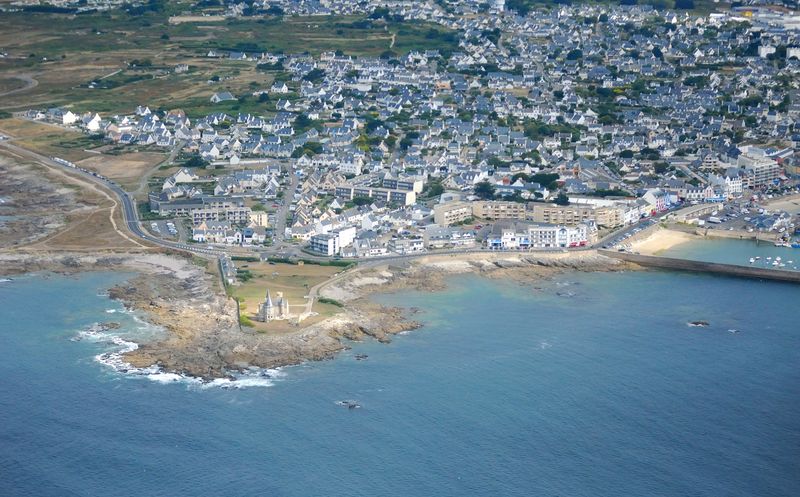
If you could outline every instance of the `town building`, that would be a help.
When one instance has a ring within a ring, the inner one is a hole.
[[[492,250],[527,250],[543,248],[573,248],[587,246],[594,242],[596,238],[596,228],[593,223],[583,223],[573,226],[569,226],[546,224],[531,224],[523,222],[500,222],[493,225],[485,240],[485,247]]]
[[[467,202],[456,201],[442,204],[438,204],[434,206],[434,222],[438,225],[444,227],[462,223],[472,218],[473,214],[472,204]]]
[[[477,201],[472,203],[473,209],[473,216],[480,219],[492,221],[499,220],[526,220],[526,203],[506,201]]]

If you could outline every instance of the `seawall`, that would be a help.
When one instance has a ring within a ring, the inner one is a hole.
[[[748,232],[744,230],[730,230],[718,229],[698,228],[693,232],[698,235],[709,238],[722,238],[746,240],[752,240],[772,244],[774,243],[777,237],[775,233],[769,234],[770,233],[752,232]]]
[[[605,250],[599,250],[598,252],[609,257],[634,263],[641,266],[683,271],[701,272],[746,278],[800,283],[800,271],[789,271],[777,269],[761,268],[709,262],[635,254]]]

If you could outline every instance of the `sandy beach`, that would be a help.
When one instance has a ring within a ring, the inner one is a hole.
[[[696,240],[697,236],[689,233],[661,228],[657,230],[643,240],[637,241],[632,244],[633,251],[646,255],[658,255],[671,248],[681,244]]]

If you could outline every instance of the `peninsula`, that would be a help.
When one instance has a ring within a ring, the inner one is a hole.
[[[151,367],[211,379],[245,367],[272,367],[328,357],[366,335],[381,340],[417,326],[412,310],[383,307],[369,300],[371,294],[405,288],[440,289],[449,273],[470,272],[528,283],[568,270],[630,270],[677,244],[701,237],[752,239],[785,247],[798,246],[798,44],[794,10],[772,6],[735,6],[686,1],[654,7],[583,4],[536,9],[526,1],[367,2],[263,2],[217,5],[212,2],[67,2],[54,6],[11,3],[0,7],[0,97],[0,274],[105,270],[130,272],[130,279],[109,294],[167,331],[165,336],[126,353],[131,369]]]

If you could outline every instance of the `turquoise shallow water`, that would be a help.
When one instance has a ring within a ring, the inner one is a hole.
[[[798,286],[667,272],[607,274],[571,274],[535,288],[471,277],[454,278],[449,291],[433,294],[408,293],[380,297],[383,302],[418,306],[425,328],[396,338],[390,345],[365,342],[332,361],[286,368],[270,387],[234,390],[124,377],[92,359],[110,344],[69,340],[95,321],[121,321],[120,334],[152,333],[130,315],[98,293],[118,281],[121,275],[89,274],[77,278],[27,277],[0,286],[0,449],[0,496],[194,496],[198,495],[341,496],[534,496],[795,496],[800,494],[800,330],[797,322]],[[356,399],[364,408],[349,411],[335,404],[342,399]],[[688,320],[709,320],[709,328],[688,327]],[[368,360],[355,361],[354,354],[368,354]]]
[[[711,238],[680,244],[665,251],[660,255],[711,262],[717,262],[767,268],[774,268],[784,270],[800,270],[800,249],[788,247],[775,247],[773,243],[735,240],[731,239],[715,239]],[[776,267],[772,265],[776,257],[780,257],[784,267]],[[760,256],[760,259],[751,264],[748,259]]]

